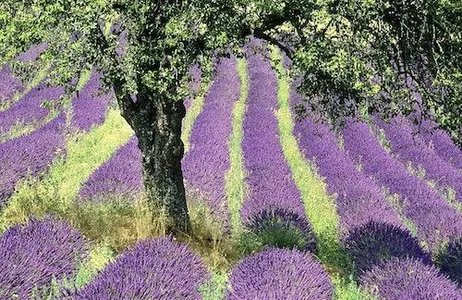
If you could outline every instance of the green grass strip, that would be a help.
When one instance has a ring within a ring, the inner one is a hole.
[[[47,174],[40,180],[33,179],[27,180],[20,185],[0,215],[0,233],[16,224],[25,222],[31,216],[42,217],[46,214],[53,213],[60,215],[65,215],[78,191],[87,178],[117,150],[121,145],[125,144],[133,133],[130,127],[117,110],[110,110],[104,123],[100,126],[95,128],[85,135],[75,138],[71,138],[67,143],[67,152],[65,161],[60,160],[52,164]]]
[[[369,296],[360,291],[354,282],[349,278],[351,273],[351,264],[348,259],[341,246],[339,230],[339,218],[336,212],[336,206],[334,201],[328,194],[325,184],[314,168],[305,159],[299,148],[297,140],[293,134],[294,124],[290,107],[290,80],[287,75],[282,62],[282,58],[277,48],[271,47],[271,58],[278,74],[278,98],[279,108],[276,114],[278,119],[279,133],[282,147],[285,158],[288,163],[292,173],[293,178],[301,194],[307,216],[313,226],[313,230],[317,238],[319,251],[318,256],[321,262],[327,270],[330,275],[335,287],[335,299],[369,299]]]
[[[225,185],[228,207],[230,211],[231,226],[232,228],[233,236],[236,237],[242,232],[242,226],[240,214],[241,207],[244,201],[245,191],[245,173],[243,165],[243,158],[242,141],[244,132],[243,129],[243,124],[246,108],[246,101],[248,97],[249,87],[249,83],[247,71],[247,62],[243,59],[238,59],[237,69],[240,80],[240,98],[235,104],[232,114],[232,131],[228,146],[230,158],[230,168],[225,176]]]

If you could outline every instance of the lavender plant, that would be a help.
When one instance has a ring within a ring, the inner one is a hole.
[[[269,248],[265,250],[247,257],[240,262],[232,271],[229,281],[229,288],[226,299],[231,300],[236,299],[247,299],[251,300],[264,299],[283,299],[294,300],[298,299],[315,300],[332,299],[332,285],[326,272],[320,264],[314,260],[312,255],[308,253],[295,250]]]
[[[16,93],[21,91],[25,88],[21,81],[12,74],[11,70],[8,66],[4,66],[0,71],[0,107],[5,103],[10,102],[15,94]]]
[[[373,294],[381,299],[391,300],[398,299],[452,299],[457,300],[462,299],[462,294],[455,284],[451,282],[448,278],[439,273],[437,268],[423,264],[422,262],[412,259],[394,259],[375,267],[371,270],[363,275],[360,280],[363,287],[371,291]]]
[[[0,207],[4,205],[6,200],[10,197],[14,190],[16,183],[21,179],[29,175],[36,176],[47,170],[48,167],[55,157],[65,154],[65,141],[63,131],[66,118],[63,112],[60,115],[39,129],[27,135],[10,140],[0,144]]]
[[[144,189],[142,180],[141,157],[141,153],[138,147],[138,140],[134,136],[123,146],[106,162],[97,169],[88,179],[79,191],[80,198],[84,201],[103,201],[112,197],[120,197],[126,199],[135,199]]]
[[[94,70],[88,82],[73,100],[72,103],[72,113],[71,126],[75,129],[82,131],[88,131],[93,126],[102,124],[105,118],[110,102],[114,97],[113,93],[109,91],[102,91],[102,74],[96,70]]]
[[[375,222],[371,221],[363,226],[353,229],[345,239],[344,244],[346,250],[355,264],[357,272],[361,274],[368,271],[375,266],[383,262],[396,258],[413,258],[421,261],[426,264],[431,264],[431,259],[429,254],[425,253],[418,243],[420,242],[408,232],[396,226],[381,222]]]
[[[43,85],[39,85],[26,94],[20,100],[7,110],[0,113],[0,133],[7,133],[16,123],[30,123],[44,120],[50,112],[50,108],[60,109],[61,105],[59,101],[64,92],[63,88],[57,87],[48,87]]]
[[[159,238],[155,240],[151,239],[140,242],[131,249],[121,254],[116,261],[110,264],[91,282],[81,290],[76,292],[75,300],[136,299],[202,299],[198,291],[199,287],[211,278],[200,258],[191,251],[186,245],[175,242],[170,238]]]
[[[13,226],[0,237],[0,298],[5,299],[30,299],[33,289],[37,293],[45,293],[52,281],[70,278],[76,274],[78,262],[85,261],[89,245],[82,235],[67,223],[48,216],[44,220],[31,219],[27,224]]]
[[[256,47],[262,48],[258,54],[251,53],[248,59],[249,89],[247,104],[247,109],[243,124],[244,132],[242,144],[245,168],[248,173],[246,180],[249,191],[241,209],[241,215],[245,225],[257,232],[266,232],[269,237],[268,230],[276,230],[274,237],[283,237],[281,225],[291,225],[286,228],[287,234],[293,234],[298,235],[297,231],[293,232],[293,226],[303,224],[303,228],[298,228],[299,233],[305,233],[309,227],[301,200],[301,196],[293,180],[291,172],[284,157],[279,139],[277,119],[274,113],[277,108],[277,78],[268,61],[263,58],[264,46],[261,42],[253,40],[249,45],[247,51],[249,52]],[[313,236],[310,234],[304,237],[307,245],[311,244]],[[286,242],[282,240],[277,241],[273,239],[271,244],[275,246]],[[268,217],[268,221],[263,221],[261,217]],[[288,247],[292,247],[297,245],[284,245]],[[273,211],[285,213],[278,213],[274,214]],[[287,217],[290,219],[280,220]]]

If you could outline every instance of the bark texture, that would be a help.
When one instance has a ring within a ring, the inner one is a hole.
[[[114,88],[117,96],[122,115],[134,130],[139,142],[139,147],[142,153],[142,160],[144,180],[150,207],[155,218],[162,214],[167,216],[167,231],[176,235],[187,233],[191,233],[191,229],[186,200],[181,163],[184,153],[184,147],[181,137],[182,120],[186,111],[182,101],[175,101],[153,96],[146,92],[138,94],[135,102],[129,95],[121,95],[122,91],[115,86]]]

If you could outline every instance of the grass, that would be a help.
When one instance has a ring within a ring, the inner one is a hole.
[[[285,74],[285,70],[282,63],[282,58],[278,51],[275,47],[271,47],[271,52],[270,56],[278,75],[278,96],[279,108],[276,114],[278,119],[279,133],[284,155],[291,169],[293,178],[301,194],[307,216],[311,223],[318,242],[319,252],[318,256],[321,262],[328,271],[335,286],[335,295],[336,299],[369,299],[370,296],[361,291],[352,280],[350,274],[352,274],[351,263],[344,252],[340,242],[339,223],[339,218],[336,212],[336,205],[332,198],[328,195],[325,184],[316,172],[314,167],[309,164],[305,159],[298,146],[298,142],[293,134],[294,125],[290,108],[290,82],[288,78]]]
[[[246,188],[245,185],[245,172],[243,166],[243,152],[241,143],[243,138],[243,124],[246,108],[245,104],[248,96],[249,88],[249,82],[247,72],[247,65],[245,59],[238,59],[237,69],[240,80],[240,97],[233,108],[232,121],[232,133],[228,145],[230,160],[230,168],[225,176],[226,191],[226,195],[230,212],[231,225],[233,235],[236,239],[242,232],[242,226],[240,214],[240,210],[244,200]]]

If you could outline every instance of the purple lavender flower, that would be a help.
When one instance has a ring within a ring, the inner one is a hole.
[[[71,126],[76,129],[83,131],[87,131],[91,129],[92,126],[99,125],[103,123],[105,119],[107,110],[108,110],[110,102],[113,97],[113,93],[109,92],[105,94],[101,94],[102,84],[102,74],[94,70],[89,80],[79,93],[78,96],[73,99],[72,104],[72,111],[73,113],[71,122]]]
[[[0,103],[8,102],[12,101],[12,99],[15,93],[20,92],[24,89],[24,86],[20,80],[13,75],[11,70],[7,65],[0,70]]]
[[[247,104],[247,109],[244,121],[244,135],[242,144],[244,157],[244,164],[248,175],[246,181],[249,191],[241,210],[241,215],[246,226],[256,222],[261,223],[260,217],[271,210],[280,209],[306,220],[304,208],[301,201],[301,196],[293,180],[291,172],[285,160],[279,138],[279,132],[275,112],[277,108],[277,78],[268,61],[264,60],[260,53],[248,57],[248,67],[250,86]],[[253,48],[257,42],[253,41]]]
[[[392,151],[396,158],[403,163],[412,162],[413,165],[425,168],[425,175],[426,179],[435,181],[437,188],[453,188],[456,192],[456,200],[462,203],[462,172],[450,163],[446,161],[428,147],[421,137],[413,134],[413,129],[406,118],[402,117],[395,117],[389,124],[376,117],[376,122],[383,128],[388,139],[391,143]]]
[[[0,113],[0,133],[7,133],[15,124],[22,123],[30,123],[42,121],[47,117],[50,112],[49,106],[59,109],[61,105],[58,101],[64,93],[63,89],[59,87],[47,87],[43,85],[39,85],[26,94],[20,100],[7,110]]]
[[[113,263],[109,265],[91,282],[82,290],[77,293],[76,300],[83,299],[87,300],[126,299],[202,299],[197,289],[207,281],[210,277],[200,258],[196,255],[185,245],[174,242],[169,238],[159,238],[155,240],[147,240],[140,242],[132,249],[124,253]]]
[[[384,223],[370,222],[360,227],[352,230],[347,237],[344,242],[345,249],[352,259],[357,269],[358,273],[362,273],[369,270],[380,263],[395,258],[412,258],[420,260],[424,263],[430,264],[431,260],[430,256],[422,250],[417,239],[411,236],[409,232],[395,226]]]
[[[230,168],[230,164],[228,148],[228,141],[232,128],[232,112],[234,103],[239,99],[240,91],[239,87],[240,83],[237,72],[236,65],[236,58],[224,59],[217,67],[217,73],[213,83],[205,98],[203,110],[196,120],[190,139],[190,149],[183,159],[182,164],[185,182],[194,189],[196,189],[203,193],[213,211],[224,220],[228,221],[228,214],[226,201],[225,180],[225,173]]]
[[[138,141],[136,137],[132,137],[126,144],[116,151],[114,155],[94,172],[86,182],[79,192],[80,197],[89,200],[97,201],[111,197],[117,196],[130,199],[133,199],[143,191],[144,187],[142,179],[141,152],[138,147]]]
[[[20,55],[16,57],[16,60],[25,62],[32,61],[36,60],[43,52],[47,50],[48,46],[47,42],[42,42],[29,48],[26,52],[21,53]]]
[[[239,299],[257,300],[264,299],[289,299],[300,300],[298,299],[315,300],[332,299],[332,285],[327,274],[320,264],[315,261],[311,254],[295,250],[268,248],[262,252],[251,255],[240,262],[233,270],[229,280],[230,286],[227,297],[228,300]]]
[[[12,299],[16,297],[20,299],[28,299],[33,289],[46,290],[53,278],[60,279],[72,277],[75,273],[78,263],[86,258],[89,244],[82,235],[68,224],[50,217],[47,217],[41,221],[32,218],[27,225],[17,225],[11,228],[4,234],[0,238],[0,298]]]
[[[442,272],[447,275],[451,279],[459,284],[459,287],[462,287],[462,238],[458,238],[453,240],[449,242],[445,250],[439,257],[439,265]]]
[[[432,251],[435,250],[440,243],[453,237],[462,236],[462,215],[449,205],[432,189],[424,182],[408,172],[405,166],[391,157],[383,148],[375,137],[366,123],[352,121],[343,129],[344,145],[346,150],[356,162],[361,164],[366,174],[374,177],[377,181],[377,183],[387,187],[392,194],[398,194],[403,213],[417,227],[417,235],[419,239],[425,241]]]
[[[10,197],[14,190],[16,182],[28,175],[36,176],[47,170],[54,158],[59,155],[64,155],[65,151],[65,142],[63,133],[63,129],[65,122],[65,116],[62,112],[58,117],[39,129],[27,135],[12,139],[0,144],[0,207],[2,207],[5,201]]]
[[[431,144],[435,152],[444,159],[449,162],[453,164],[458,169],[462,170],[462,150],[454,142],[448,134],[448,133],[441,129],[437,128],[437,124],[428,120],[422,122],[420,133],[422,137],[426,142]]]
[[[458,300],[462,299],[462,292],[458,290],[456,285],[447,278],[439,273],[437,269],[433,266],[426,265],[419,261],[411,259],[393,259],[377,266],[362,276],[360,280],[362,286],[381,299],[393,300],[408,299],[439,299],[444,300],[449,299],[454,300]]]

